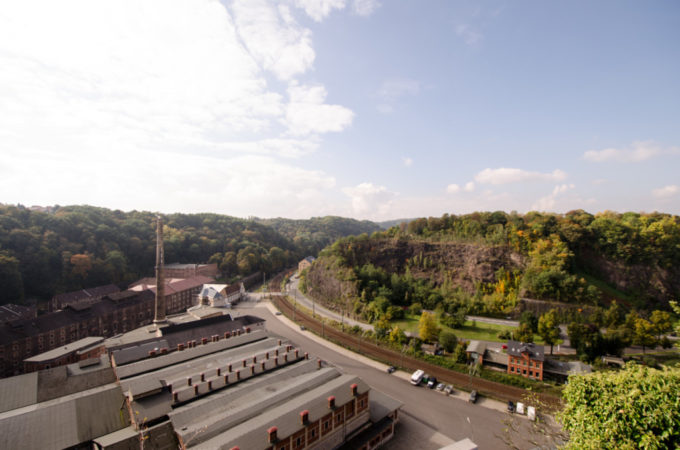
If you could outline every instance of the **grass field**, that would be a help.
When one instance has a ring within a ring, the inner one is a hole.
[[[502,331],[513,331],[517,327],[504,325],[476,322],[473,327],[473,321],[466,321],[462,328],[454,329],[438,324],[444,330],[451,330],[459,339],[472,340],[481,340],[497,342],[506,342],[506,339],[498,339],[498,334]],[[405,319],[393,321],[392,324],[398,326],[405,331],[414,333],[418,333],[418,324],[420,316],[414,316],[407,314]],[[533,341],[537,344],[543,344],[543,340],[535,333]]]

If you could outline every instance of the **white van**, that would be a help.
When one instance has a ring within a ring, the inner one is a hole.
[[[416,370],[412,375],[410,380],[411,384],[415,385],[419,385],[421,382],[424,376],[424,371],[422,370]]]

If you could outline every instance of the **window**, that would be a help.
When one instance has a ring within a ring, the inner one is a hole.
[[[344,418],[343,411],[344,410],[340,409],[339,410],[335,412],[334,421],[336,427],[340,425],[344,422]]]

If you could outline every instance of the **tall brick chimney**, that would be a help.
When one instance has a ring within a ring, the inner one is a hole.
[[[166,313],[164,289],[165,285],[164,280],[164,272],[163,231],[163,224],[160,214],[157,218],[157,231],[156,264],[155,268],[156,280],[156,287],[155,308],[154,323],[166,323]]]

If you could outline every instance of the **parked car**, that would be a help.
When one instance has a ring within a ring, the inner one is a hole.
[[[474,390],[470,393],[469,402],[472,403],[476,403],[478,396],[477,392],[478,391]]]
[[[444,392],[448,395],[450,395],[453,391],[453,386],[450,384],[445,387]]]
[[[411,384],[415,385],[419,385],[423,379],[424,377],[424,371],[422,370],[416,370],[412,375],[410,380]]]
[[[513,402],[508,400],[507,409],[509,413],[514,413],[515,409],[515,406]]]
[[[282,315],[281,311],[277,311],[276,310],[275,315]]]
[[[432,377],[428,379],[428,382],[427,387],[431,389],[434,389],[437,385],[437,381],[436,377]]]
[[[305,331],[306,329],[307,328],[303,325],[300,325],[300,329],[301,331]]]
[[[387,369],[387,373],[389,374],[393,373],[396,369],[394,366],[389,366]]]
[[[437,391],[443,391],[445,387],[445,384],[443,383],[439,383],[436,388]]]

